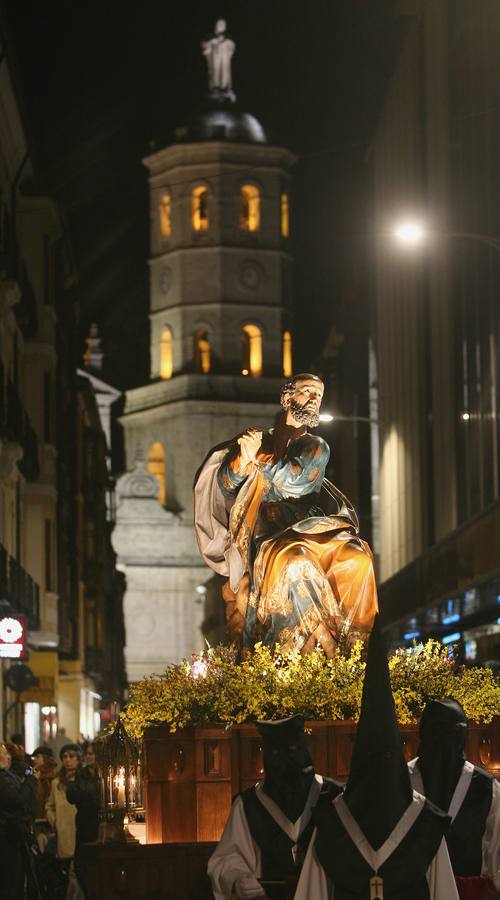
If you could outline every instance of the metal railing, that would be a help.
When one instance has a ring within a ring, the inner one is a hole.
[[[28,628],[35,630],[40,627],[40,591],[39,586],[17,560],[10,555],[0,543],[0,604],[3,608],[3,614],[7,611],[25,616]]]

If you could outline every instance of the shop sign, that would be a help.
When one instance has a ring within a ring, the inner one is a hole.
[[[23,659],[25,656],[26,638],[26,630],[25,617],[14,615],[12,616],[5,616],[0,618],[0,658],[15,659]]]

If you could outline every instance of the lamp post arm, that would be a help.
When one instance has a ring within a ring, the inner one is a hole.
[[[373,418],[366,416],[348,416],[338,415],[334,414],[332,421],[335,422],[341,421],[354,422],[362,422],[372,424],[378,424],[378,419]]]
[[[469,232],[454,231],[452,232],[443,232],[444,236],[474,240],[498,251],[500,251],[500,239],[488,235],[484,235],[479,233]]]

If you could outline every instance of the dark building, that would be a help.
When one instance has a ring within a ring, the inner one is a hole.
[[[374,228],[376,234],[375,319],[380,417],[380,567],[383,613],[395,641],[408,641],[413,637],[437,636],[445,643],[458,642],[464,659],[483,661],[499,657],[500,644],[499,357],[500,317],[497,289],[500,272],[500,174],[497,163],[500,141],[499,93],[500,89],[498,5],[492,0],[473,5],[465,0],[418,0],[397,4],[402,24],[401,48],[368,159],[373,182]]]
[[[107,446],[91,381],[76,376],[80,353],[77,338],[78,314],[76,274],[66,222],[59,205],[44,192],[34,162],[13,65],[0,18],[0,616],[24,616],[26,624],[27,660],[37,682],[21,695],[19,705],[2,677],[12,663],[6,658],[0,659],[0,712],[4,712],[3,732],[24,731],[28,751],[64,726],[69,737],[94,736],[103,706],[123,697],[123,628],[121,616],[123,578],[115,569],[110,542],[111,519],[106,498],[113,486],[107,468]],[[94,569],[89,558],[92,534],[96,548]],[[9,652],[2,637],[1,656]]]

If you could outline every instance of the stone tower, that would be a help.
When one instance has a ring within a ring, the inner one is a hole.
[[[287,149],[269,144],[260,122],[239,108],[232,90],[230,64],[234,44],[226,35],[224,22],[217,22],[215,36],[203,46],[209,69],[210,92],[201,107],[176,130],[174,142],[144,159],[150,178],[150,382],[127,393],[123,419],[128,472],[118,484],[117,520],[113,538],[119,565],[126,574],[125,616],[127,673],[130,681],[159,670],[202,647],[203,594],[212,573],[201,563],[193,530],[192,489],[194,475],[210,448],[250,426],[272,426],[278,409],[278,394],[285,375],[292,374],[291,291],[291,260],[288,247],[290,169],[295,159]]]

